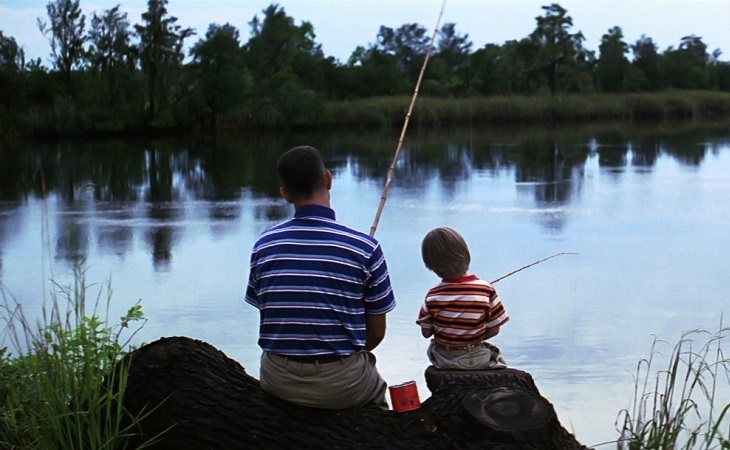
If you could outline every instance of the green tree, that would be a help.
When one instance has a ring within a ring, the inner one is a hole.
[[[503,46],[488,44],[471,55],[471,69],[473,73],[472,87],[478,92],[485,94],[508,94],[523,93],[528,94],[536,92],[540,86],[539,68],[534,64],[537,58],[538,48],[530,38],[524,38],[520,40],[512,40],[505,42]]]
[[[369,44],[367,48],[360,46],[353,52],[341,73],[345,80],[345,85],[350,96],[360,97],[398,95],[410,94],[423,62],[430,41],[425,29],[417,24],[405,24],[397,29],[381,26],[373,43]],[[442,62],[433,62],[427,74],[427,79],[424,83],[424,90],[430,93],[443,93],[439,80],[448,78],[449,68]]]
[[[183,50],[184,40],[195,33],[191,28],[183,28],[177,24],[177,18],[169,15],[166,8],[167,0],[148,0],[148,10],[142,14],[142,24],[135,25],[135,29],[140,40],[139,49],[141,66],[146,78],[147,104],[147,110],[152,118],[156,117],[158,110],[167,106],[174,93],[182,64],[184,56]]]
[[[453,57],[458,62],[463,60],[465,55],[469,55],[471,52],[472,43],[469,39],[468,34],[462,35],[456,32],[455,25],[454,23],[446,23],[440,29],[438,34],[437,53],[440,55]]]
[[[516,93],[531,94],[536,92],[541,86],[541,67],[535,63],[538,61],[540,49],[531,38],[524,38],[520,40],[512,40],[505,42],[502,48],[503,52],[498,65],[498,72],[500,76],[502,88],[502,92],[509,94]]]
[[[257,94],[255,105],[258,120],[267,124],[299,124],[312,123],[321,117],[323,107],[318,92],[324,79],[321,70],[326,62],[321,50],[321,46],[315,42],[314,28],[306,21],[299,25],[278,5],[271,5],[263,11],[262,21],[256,15],[250,23],[252,36],[244,47],[248,66],[253,77]]]
[[[1,30],[0,33],[0,70],[7,71],[18,72],[24,70],[25,66],[25,54],[23,49],[19,46],[14,38],[10,36],[5,36]]]
[[[439,39],[434,52],[424,84],[425,90],[430,93],[447,94],[463,94],[468,90],[471,72],[470,57],[472,43],[469,39],[468,34],[462,35],[457,32],[454,23],[447,23],[442,26],[438,34]]]
[[[136,52],[131,44],[131,37],[132,33],[126,13],[120,12],[120,5],[107,10],[100,16],[95,13],[92,18],[91,25],[87,38],[90,44],[87,57],[92,68],[103,72],[107,72],[120,67],[134,67],[135,63],[134,56]]]
[[[709,57],[706,44],[702,40],[702,38],[694,35],[690,35],[682,38],[678,49],[668,48],[664,53],[663,62],[661,66],[663,76],[667,87],[682,89],[703,89],[709,86],[709,78],[708,67]]]
[[[215,130],[219,114],[229,108],[239,103],[252,91],[253,81],[244,63],[243,54],[239,39],[239,31],[228,23],[224,25],[211,24],[204,38],[199,40],[192,48],[190,53],[193,58],[192,65],[196,82],[196,90],[203,110],[209,118],[211,127]]]
[[[245,48],[249,65],[257,81],[270,80],[275,74],[285,72],[295,73],[294,62],[302,56],[321,56],[321,46],[314,41],[315,36],[312,25],[307,21],[298,26],[294,23],[294,19],[286,14],[285,10],[277,5],[271,5],[263,11],[263,21],[256,16],[250,21],[251,31],[251,36]]]
[[[94,14],[91,21],[91,28],[88,34],[89,47],[87,58],[92,69],[106,79],[106,94],[112,107],[124,96],[126,81],[130,76],[136,65],[136,49],[131,43],[131,31],[129,22],[127,18],[127,13],[121,13],[119,5],[107,10],[101,15]]]
[[[395,56],[387,54],[379,50],[372,44],[368,49],[361,46],[357,47],[353,52],[341,74],[344,79],[345,91],[350,97],[384,96],[406,94],[412,88],[412,84],[406,75],[401,72],[398,62]]]
[[[426,33],[426,29],[421,25],[414,23],[405,24],[395,30],[389,27],[381,26],[377,35],[375,48],[379,51],[395,57],[401,71],[404,74],[410,79],[415,81],[426,54],[430,40]]]
[[[574,70],[583,57],[584,51],[582,45],[584,38],[581,32],[571,33],[573,22],[571,17],[567,15],[567,11],[558,4],[554,3],[550,5],[542,7],[546,14],[536,17],[537,27],[530,35],[530,39],[538,46],[537,63],[545,75],[550,92],[554,93],[563,85],[568,85],[572,81],[565,79],[575,75]]]
[[[25,66],[25,58],[23,50],[18,45],[15,39],[10,36],[6,36],[0,30],[0,131],[3,131],[3,123],[11,111],[21,106],[22,90],[22,72]]]
[[[48,3],[46,7],[49,23],[38,18],[38,26],[41,32],[48,38],[51,48],[54,68],[62,74],[68,95],[73,95],[72,71],[82,63],[84,54],[84,46],[86,39],[85,32],[85,16],[82,12],[78,0],[55,0]]]
[[[659,69],[661,57],[658,52],[658,47],[650,37],[643,35],[631,46],[633,57],[631,67],[629,87],[635,90],[656,90],[664,86],[661,81]]]
[[[501,81],[498,73],[498,69],[502,56],[502,48],[498,45],[490,43],[479,49],[470,55],[470,64],[472,75],[469,81],[471,90],[481,94],[495,94],[501,92]]]
[[[730,62],[723,62],[717,61],[714,66],[715,70],[716,85],[718,90],[730,92]]]
[[[603,35],[601,43],[599,47],[599,55],[597,67],[598,82],[603,91],[614,92],[619,91],[623,89],[626,72],[628,65],[628,60],[625,55],[629,52],[629,46],[624,42],[621,27],[615,26]]]

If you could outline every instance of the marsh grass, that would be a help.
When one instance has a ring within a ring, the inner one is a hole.
[[[149,411],[132,418],[122,407],[129,371],[129,358],[121,359],[130,348],[130,340],[142,328],[145,319],[139,302],[131,307],[117,324],[111,326],[108,315],[112,289],[108,283],[101,288],[93,304],[87,303],[87,293],[92,286],[86,286],[84,271],[77,267],[71,287],[54,284],[50,305],[43,306],[42,317],[34,326],[26,317],[20,304],[10,298],[6,292],[2,292],[3,328],[2,341],[10,346],[0,349],[0,448],[35,449],[112,449],[125,448],[126,439],[133,434],[138,423]],[[156,437],[141,447],[146,446],[155,441]],[[100,307],[106,312],[102,317]]]
[[[431,127],[459,125],[520,125],[574,123],[617,120],[632,121],[684,119],[708,119],[730,116],[730,93],[701,91],[667,91],[654,93],[583,94],[529,95],[498,95],[483,97],[455,98],[419,97],[413,113],[412,121],[415,126]],[[321,116],[324,125],[336,125],[346,127],[380,127],[395,126],[403,122],[410,98],[406,96],[394,96],[329,102],[324,106],[327,113]]]
[[[634,391],[631,405],[619,413],[616,423],[621,438],[617,441],[617,448],[630,450],[647,449],[730,449],[730,360],[725,355],[723,349],[724,340],[729,329],[721,326],[717,333],[696,330],[683,334],[668,356],[666,368],[655,368],[664,357],[660,350],[667,342],[654,337],[649,358],[640,360],[636,367]]]

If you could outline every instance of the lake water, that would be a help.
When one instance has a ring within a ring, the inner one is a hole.
[[[639,359],[648,356],[653,334],[674,343],[682,332],[697,328],[717,331],[722,315],[730,314],[727,283],[730,266],[730,124],[673,123],[661,125],[604,125],[543,129],[409,131],[377,232],[389,263],[398,306],[388,317],[388,336],[376,351],[381,372],[390,385],[416,379],[422,400],[430,395],[423,379],[427,344],[414,321],[426,290],[438,280],[420,262],[420,241],[428,230],[442,225],[459,229],[471,247],[473,272],[489,280],[558,252],[571,252],[510,276],[495,285],[512,319],[493,342],[501,348],[511,366],[531,372],[539,389],[554,405],[564,426],[588,446],[618,438],[613,424],[620,409],[629,406],[634,384],[632,376]],[[0,281],[6,296],[11,295],[35,318],[52,288],[50,278],[67,285],[74,264],[83,264],[94,296],[108,280],[112,287],[111,317],[116,318],[140,298],[149,320],[134,342],[148,342],[163,336],[183,335],[208,341],[242,364],[251,375],[258,376],[257,311],[243,302],[250,248],[260,232],[290,215],[292,209],[278,198],[274,163],[281,151],[304,142],[319,147],[334,175],[332,203],[340,221],[366,232],[372,224],[400,130],[225,138],[213,143],[184,140],[2,144],[0,150]]]

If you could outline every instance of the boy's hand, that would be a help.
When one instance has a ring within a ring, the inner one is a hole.
[[[419,317],[416,321],[417,324],[423,324],[421,323],[427,322],[433,317],[429,314],[422,317]]]

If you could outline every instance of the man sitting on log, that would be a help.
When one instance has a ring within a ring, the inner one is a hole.
[[[332,409],[354,408],[372,404],[388,409],[385,394],[387,385],[375,367],[375,356],[370,352],[385,338],[386,314],[396,306],[383,251],[376,239],[338,223],[330,206],[331,173],[325,168],[319,152],[314,147],[298,146],[284,153],[278,160],[277,168],[281,181],[280,193],[284,199],[295,206],[294,217],[265,231],[255,243],[251,257],[249,280],[245,300],[260,310],[259,344],[263,351],[260,372],[260,385],[267,392],[282,399],[305,406]]]

